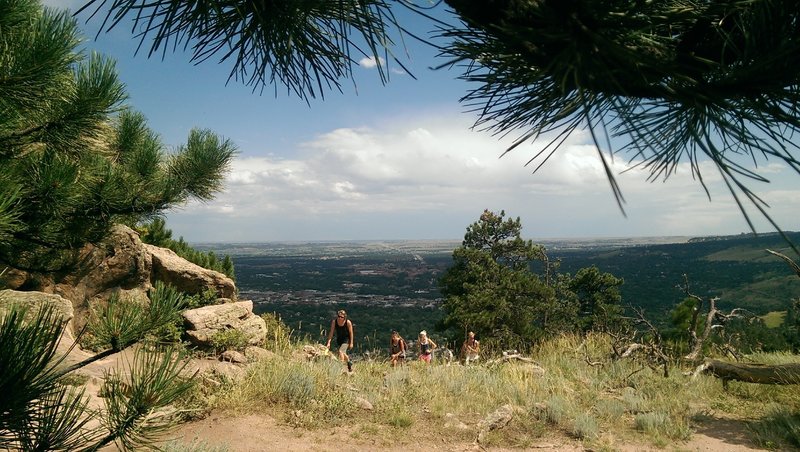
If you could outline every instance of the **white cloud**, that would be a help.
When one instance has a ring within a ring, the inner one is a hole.
[[[525,163],[541,148],[541,144],[525,144],[499,159],[508,144],[484,133],[470,132],[462,121],[445,121],[434,118],[419,118],[372,128],[341,128],[313,137],[282,159],[247,152],[235,161],[227,182],[227,190],[208,204],[192,204],[170,218],[189,223],[192,216],[220,217],[208,224],[232,222],[240,227],[236,237],[229,237],[230,230],[201,234],[194,240],[284,240],[386,238],[458,238],[468,224],[476,220],[483,209],[504,210],[511,216],[520,216],[530,237],[580,236],[683,235],[738,233],[748,228],[712,164],[706,162],[699,165],[712,197],[710,202],[687,163],[680,164],[668,181],[648,182],[646,171],[631,168],[621,157],[609,161],[626,198],[627,220],[618,210],[595,147],[585,144],[586,137],[578,134],[569,141],[535,174],[530,174],[538,161],[525,168]],[[768,202],[775,202],[774,215],[785,229],[799,229],[794,213],[800,210],[800,190],[795,186],[763,185],[757,187]],[[780,182],[788,171],[769,166],[770,173]],[[760,219],[761,230],[771,230]]]
[[[365,57],[359,60],[359,65],[365,68],[375,68],[380,64],[381,66],[385,65],[385,60],[379,56],[377,59],[373,56]]]

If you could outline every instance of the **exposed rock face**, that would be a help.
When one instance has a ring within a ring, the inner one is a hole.
[[[73,319],[74,311],[71,302],[58,295],[40,292],[28,291],[0,290],[0,312],[8,309],[14,304],[18,303],[27,306],[34,312],[48,305],[52,305],[61,316],[64,322],[68,322]]]
[[[29,307],[31,313],[37,312],[46,306],[53,306],[56,313],[60,314],[63,323],[68,323],[73,319],[74,315],[73,307],[71,302],[58,295],[31,291],[0,290],[0,314],[9,308],[14,304],[20,304]],[[66,353],[75,340],[70,328],[65,328],[62,338],[57,349],[59,353]]]
[[[86,245],[80,252],[79,265],[67,274],[32,274],[13,269],[6,269],[0,277],[0,287],[57,294],[70,301],[74,309],[73,330],[81,329],[87,321],[91,305],[105,303],[115,292],[122,297],[145,298],[155,282],[159,280],[169,284],[186,293],[199,294],[213,288],[221,298],[236,298],[235,282],[221,273],[203,268],[185,260],[170,250],[144,244],[134,230],[122,225],[115,225],[106,239],[98,245]]]
[[[222,273],[206,269],[190,262],[180,257],[171,250],[150,245],[144,244],[145,249],[152,257],[153,268],[152,279],[165,282],[186,293],[197,294],[204,292],[209,289],[215,290],[219,298],[235,298],[235,282]]]
[[[73,329],[80,329],[86,322],[91,304],[97,301],[106,301],[114,292],[137,297],[146,296],[147,291],[151,288],[152,259],[135,231],[123,225],[115,225],[106,240],[96,245],[88,244],[79,253],[78,265],[68,273],[32,274],[14,270],[7,271],[8,279],[2,281],[6,286],[31,291],[38,291],[60,295],[71,302],[74,309]]]
[[[266,324],[264,320],[252,312],[253,304],[251,300],[242,301],[202,307],[186,311],[182,314],[190,341],[197,346],[209,347],[215,334],[230,329],[236,329],[242,332],[250,345],[257,345],[263,342],[266,336]]]

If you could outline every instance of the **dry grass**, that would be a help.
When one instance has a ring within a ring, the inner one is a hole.
[[[725,392],[717,379],[705,376],[692,379],[675,367],[668,378],[635,360],[609,360],[610,342],[605,336],[591,335],[587,337],[562,336],[535,347],[530,355],[547,371],[541,375],[526,363],[465,366],[425,365],[415,361],[394,369],[383,362],[357,362],[352,375],[345,373],[343,364],[330,360],[304,362],[292,357],[290,346],[275,358],[251,365],[244,379],[217,392],[213,408],[245,412],[262,409],[266,404],[282,414],[284,422],[311,429],[337,422],[360,425],[357,435],[386,440],[420,425],[445,431],[455,440],[473,441],[480,429],[480,421],[500,406],[510,403],[515,409],[514,417],[506,427],[487,433],[483,439],[484,444],[508,447],[523,447],[554,431],[581,441],[588,447],[603,449],[605,445],[627,441],[663,446],[688,440],[697,420],[718,417],[746,419],[781,419],[788,430],[796,429],[800,398],[794,387],[787,387],[731,383]],[[798,437],[770,430],[777,422],[763,424],[753,423],[753,437],[763,445],[791,445]],[[784,362],[793,356],[768,355],[755,357],[763,362]],[[366,399],[374,410],[365,410],[358,405]]]

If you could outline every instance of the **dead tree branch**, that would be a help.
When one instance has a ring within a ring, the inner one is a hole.
[[[691,351],[683,358],[691,362],[697,362],[702,359],[702,352],[704,347],[714,330],[721,330],[727,322],[735,318],[745,318],[755,316],[750,312],[741,308],[736,308],[726,315],[717,308],[716,304],[719,300],[719,297],[712,297],[706,301],[701,297],[691,292],[687,275],[684,274],[684,285],[681,287],[688,298],[695,300],[697,302],[693,309],[691,321],[688,330],[690,337],[690,343]],[[705,316],[705,322],[702,333],[699,337],[697,333],[700,314],[705,303],[708,307]]]
[[[776,256],[784,260],[797,275],[800,278],[800,266],[790,258],[782,253],[778,252],[768,249],[766,249],[767,252]]]

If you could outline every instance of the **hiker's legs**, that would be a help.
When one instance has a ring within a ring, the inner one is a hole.
[[[344,343],[339,345],[339,350],[338,348],[339,355],[339,359],[347,365],[348,371],[352,371],[352,365],[347,354],[347,352],[349,345],[348,343]]]

